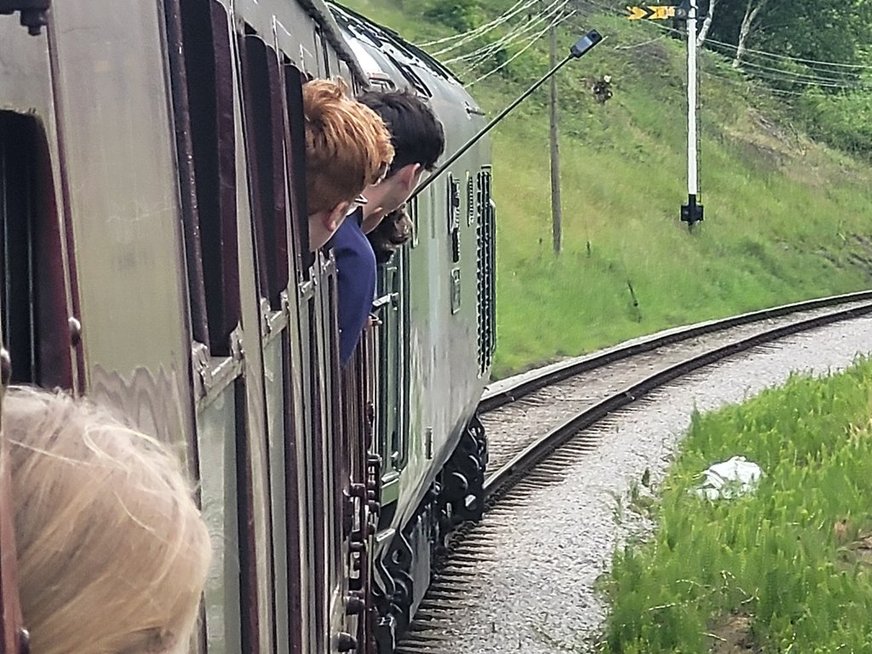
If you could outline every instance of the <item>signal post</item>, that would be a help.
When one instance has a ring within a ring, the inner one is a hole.
[[[688,201],[680,208],[680,219],[692,228],[694,224],[703,220],[704,214],[703,206],[698,200],[698,132],[696,116],[697,108],[697,31],[698,9],[697,0],[683,0],[679,5],[627,6],[629,20],[658,20],[677,18],[686,21],[687,29],[687,115],[687,175]]]

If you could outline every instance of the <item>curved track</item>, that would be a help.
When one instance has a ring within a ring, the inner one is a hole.
[[[674,330],[564,364],[550,366],[497,385],[483,400],[479,407],[488,435],[491,458],[485,484],[488,510],[501,506],[501,501],[516,502],[524,500],[504,495],[516,485],[528,486],[547,483],[568,461],[595,447],[607,433],[595,427],[605,416],[645,396],[649,392],[698,369],[731,356],[801,332],[872,313],[872,291],[794,304]],[[449,541],[445,557],[451,561],[451,570],[436,571],[431,587],[408,634],[396,651],[404,654],[447,651],[440,627],[462,603],[462,584],[455,583],[466,567],[473,570],[474,562],[488,555],[487,537],[466,538],[477,530],[473,523],[460,525]]]

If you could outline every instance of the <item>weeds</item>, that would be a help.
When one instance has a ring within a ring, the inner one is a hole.
[[[782,389],[769,390],[746,404],[705,415],[695,415],[681,453],[663,487],[662,499],[653,507],[659,527],[648,543],[626,546],[615,554],[613,572],[603,586],[613,605],[600,651],[629,653],[772,652],[869,652],[872,630],[868,617],[872,604],[872,362],[862,360],[847,372],[822,380],[795,374]],[[766,474],[753,495],[715,503],[700,499],[691,492],[707,465],[740,453],[761,464]]]

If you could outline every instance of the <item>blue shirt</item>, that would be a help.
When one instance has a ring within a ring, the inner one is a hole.
[[[363,216],[363,208],[359,208],[345,219],[326,246],[332,249],[337,264],[338,274],[337,288],[340,361],[343,366],[349,361],[359,341],[371,310],[374,298],[376,279],[376,259],[372,248],[361,227]]]

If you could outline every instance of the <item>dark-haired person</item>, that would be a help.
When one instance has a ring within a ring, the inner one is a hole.
[[[340,360],[343,366],[349,361],[366,325],[374,297],[376,277],[376,261],[374,252],[365,234],[375,229],[387,214],[397,209],[405,203],[425,172],[433,169],[444,148],[444,133],[441,125],[429,107],[413,94],[403,91],[373,92],[361,95],[359,101],[379,115],[389,130],[394,151],[394,158],[384,179],[366,188],[361,195],[367,202],[344,221],[328,244],[333,250],[338,269],[338,317],[340,333]]]
[[[376,228],[366,235],[373,249],[377,263],[382,264],[388,263],[395,252],[411,238],[413,227],[412,222],[406,211],[405,204],[399,208],[387,214]]]

